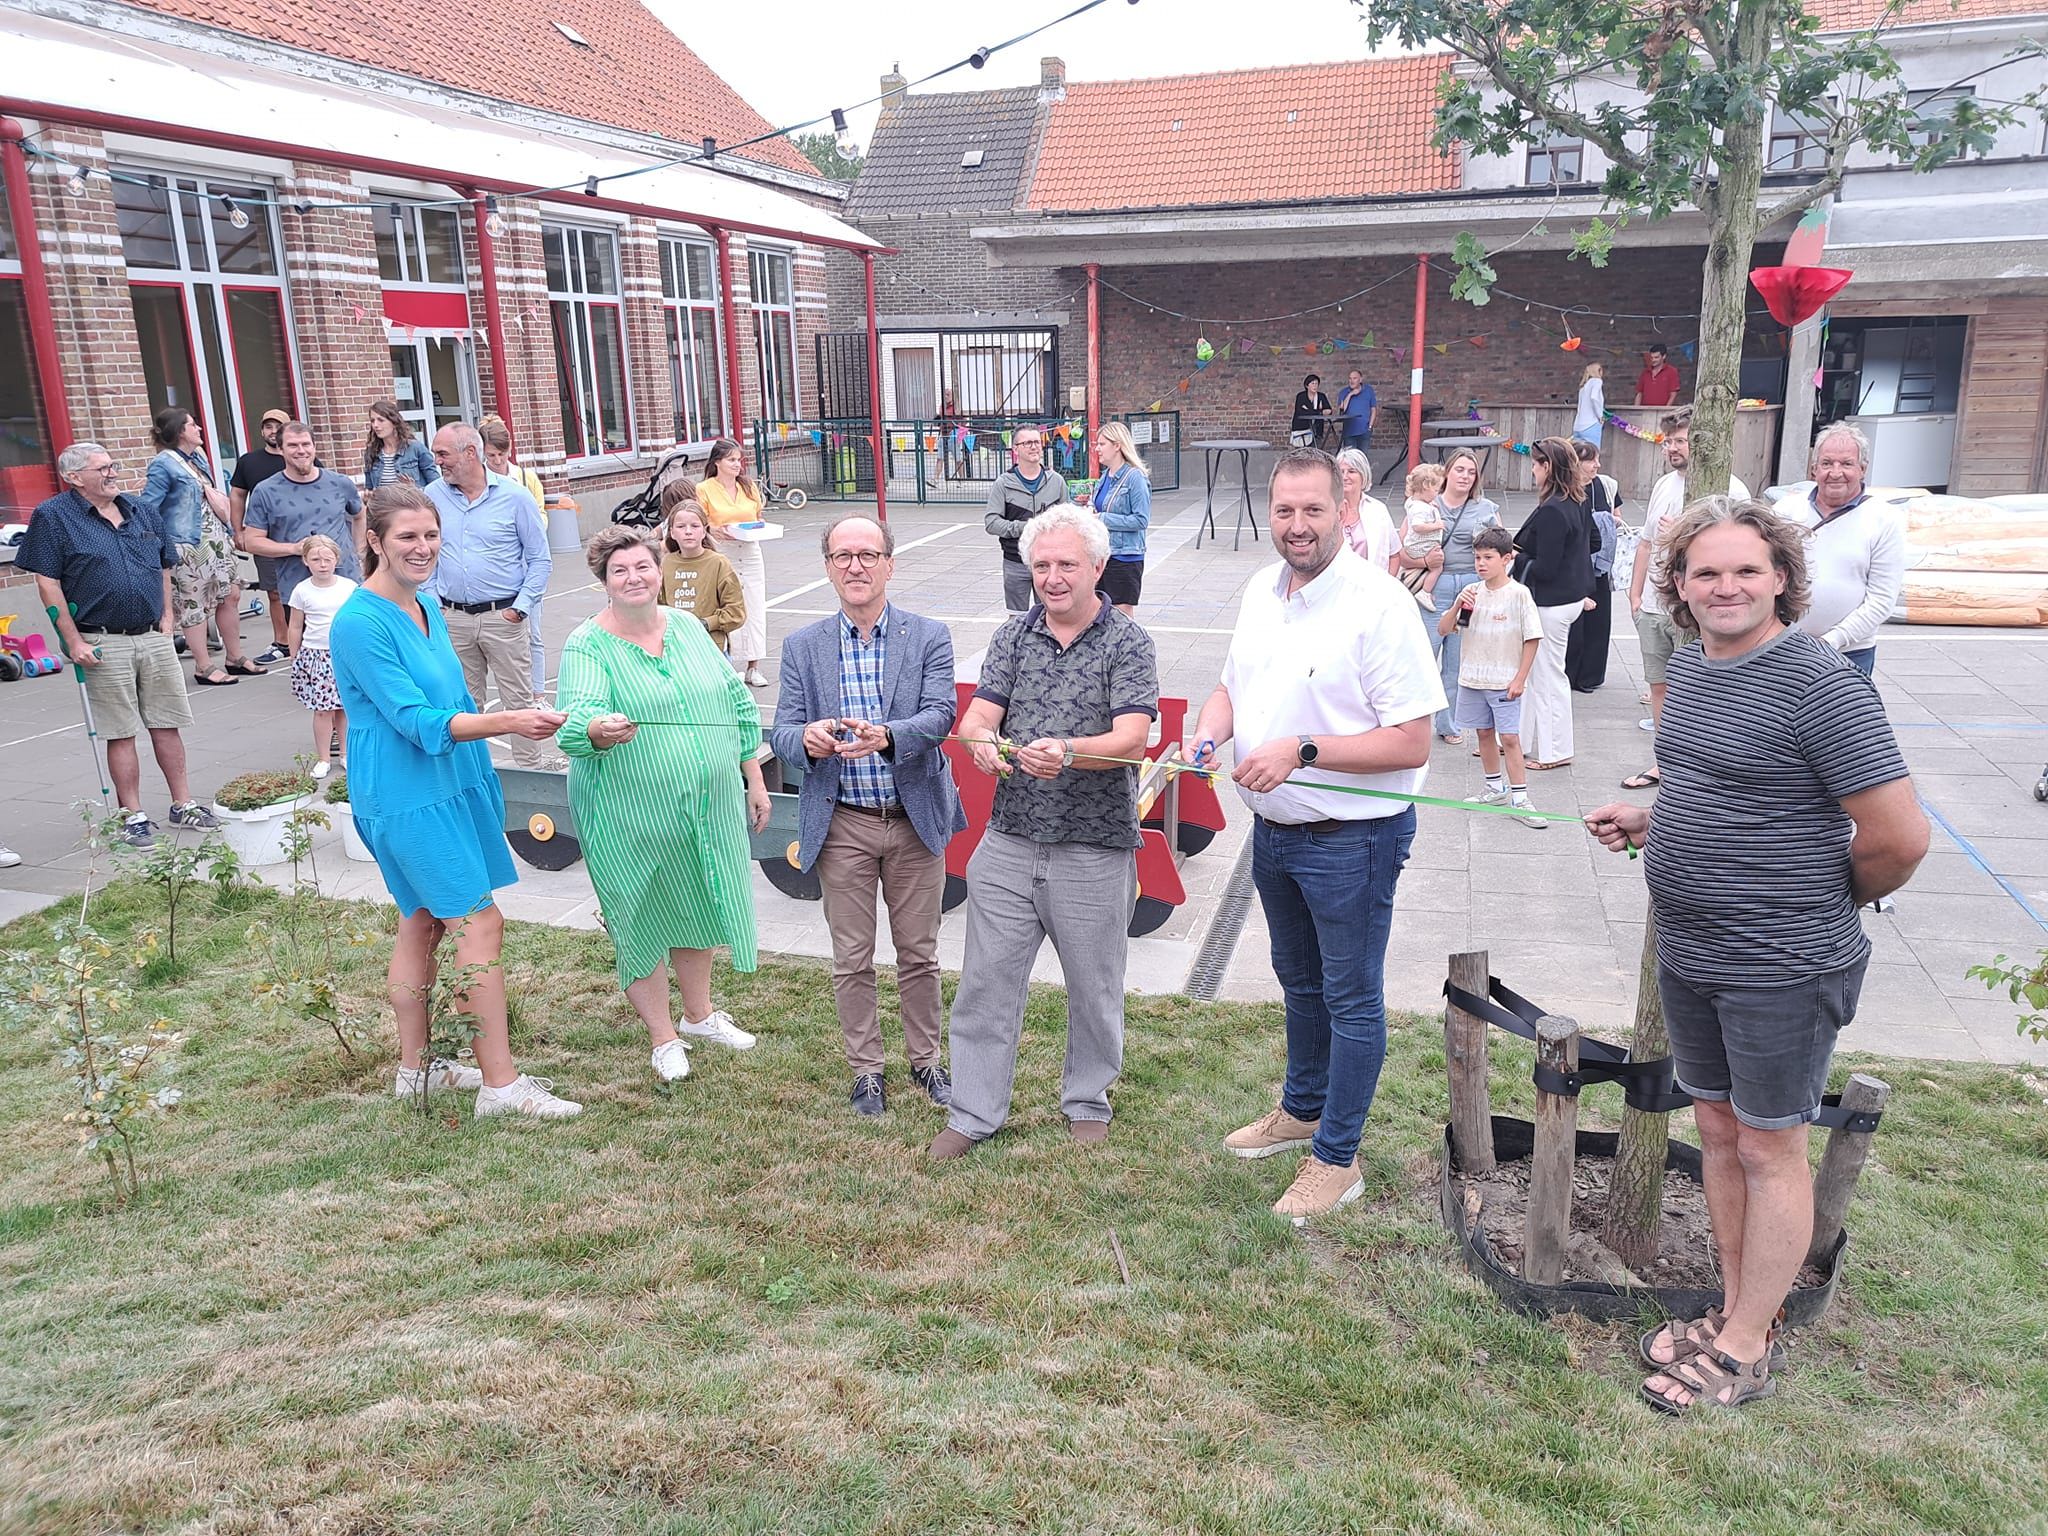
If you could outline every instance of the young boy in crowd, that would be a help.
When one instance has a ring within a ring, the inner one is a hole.
[[[1440,464],[1421,463],[1409,472],[1405,484],[1404,524],[1401,531],[1402,553],[1411,560],[1425,561],[1442,549],[1445,523],[1434,502],[1446,479]],[[1431,591],[1436,575],[1436,568],[1404,571],[1400,578],[1424,611],[1436,611]]]
[[[1474,565],[1480,581],[1465,587],[1438,623],[1439,633],[1448,637],[1455,628],[1464,628],[1455,712],[1458,727],[1477,730],[1485,783],[1483,793],[1469,798],[1473,803],[1509,805],[1533,811],[1526,784],[1526,771],[1520,739],[1522,699],[1536,656],[1543,627],[1529,590],[1509,575],[1515,548],[1511,534],[1495,525],[1474,536]],[[1517,819],[1538,829],[1548,824],[1538,816],[1528,814]]]

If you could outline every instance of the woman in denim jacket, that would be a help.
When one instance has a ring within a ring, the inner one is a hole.
[[[1147,468],[1137,452],[1128,427],[1119,421],[1101,426],[1095,444],[1102,472],[1092,497],[1092,505],[1109,530],[1111,553],[1097,587],[1122,613],[1132,614],[1141,597],[1147,531],[1152,501]]]
[[[167,407],[154,418],[152,434],[159,449],[148,468],[139,504],[158,518],[180,558],[170,573],[174,621],[184,635],[197,683],[210,686],[232,686],[240,676],[261,676],[267,670],[251,662],[244,652],[239,629],[238,582],[226,497],[214,483],[213,472],[203,453],[203,429],[188,410]],[[208,645],[209,619],[217,627],[227,658],[225,670],[213,664]]]
[[[424,442],[414,437],[395,400],[384,398],[372,402],[370,409],[370,427],[364,449],[363,470],[366,489],[371,490],[396,481],[405,481],[422,488],[440,478],[430,449]]]

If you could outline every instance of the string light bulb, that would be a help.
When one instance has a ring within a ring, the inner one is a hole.
[[[249,215],[231,196],[224,192],[220,196],[220,200],[227,213],[229,223],[235,230],[246,230],[250,224]]]
[[[88,194],[88,186],[85,171],[74,168],[66,182],[66,190],[70,196],[76,199],[82,199]]]
[[[495,194],[486,194],[485,205],[486,212],[485,227],[488,234],[493,240],[503,239],[509,231],[509,224],[499,208]]]
[[[971,67],[977,70],[983,69],[991,56],[991,49],[985,46],[976,49],[969,57],[967,61]]]
[[[583,190],[586,197],[595,198],[599,196],[599,178],[593,174],[587,177]]]
[[[844,109],[834,108],[831,112],[836,147],[841,155],[850,156],[855,152],[855,139],[848,125]]]

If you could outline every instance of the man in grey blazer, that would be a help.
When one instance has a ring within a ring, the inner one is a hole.
[[[951,1103],[951,1081],[942,1062],[942,1002],[937,946],[945,882],[944,849],[966,820],[941,746],[955,719],[954,658],[949,632],[942,624],[888,605],[886,592],[893,570],[894,532],[868,517],[840,517],[822,535],[827,574],[840,599],[841,613],[798,630],[783,642],[780,695],[770,739],[778,757],[801,767],[799,866],[817,870],[832,944],[835,1000],[853,1080],[851,1101],[856,1114],[879,1115],[887,1108],[875,969],[877,890],[887,905],[896,953],[901,1013],[912,1080],[940,1107]]]

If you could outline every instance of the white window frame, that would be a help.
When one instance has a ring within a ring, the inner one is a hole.
[[[240,454],[259,444],[242,442],[242,421],[217,422],[213,385],[218,382],[236,411],[249,416],[232,340],[226,297],[230,289],[268,290],[278,293],[291,398],[284,404],[301,415],[304,373],[298,353],[291,299],[286,275],[287,257],[276,216],[277,196],[274,183],[219,167],[210,172],[192,168],[123,161],[112,166],[114,178],[149,176],[170,194],[169,226],[177,261],[176,267],[124,266],[130,290],[136,285],[178,288],[198,398],[189,407],[205,429],[210,455],[224,477]],[[273,274],[228,273],[221,269],[211,207],[225,190],[253,220],[266,219],[278,270]],[[191,197],[199,204],[206,265],[194,267],[186,222],[177,199]],[[200,322],[200,304],[209,304],[220,343],[222,379],[214,380]]]
[[[702,446],[726,434],[730,404],[726,397],[721,279],[715,244],[709,240],[660,232],[656,249],[661,269],[664,322],[663,343],[666,350],[675,405],[674,433],[677,446]],[[699,391],[690,387],[695,381],[687,375],[694,363],[694,351],[678,347],[678,341],[696,341],[699,327],[708,325],[712,348],[711,387],[715,401],[716,421],[694,421]],[[708,298],[689,294],[688,253],[692,248],[706,253],[711,286]]]
[[[786,247],[750,244],[748,250],[749,293],[752,312],[759,388],[760,419],[771,421],[802,420],[801,380],[795,300],[794,252]],[[786,277],[787,302],[764,300],[756,264],[780,263]],[[786,316],[789,327],[790,377],[780,381],[771,339],[777,316]],[[771,379],[786,384],[787,401],[776,399],[771,391]]]
[[[634,455],[636,439],[630,344],[618,232],[614,227],[549,220],[542,225],[543,270],[545,274],[547,245],[552,238],[562,237],[566,288],[557,289],[549,276],[547,321],[558,370],[561,365],[563,337],[554,330],[554,306],[562,303],[583,321],[567,352],[575,400],[593,413],[594,421],[580,421],[576,441],[564,440],[565,457],[572,463]],[[615,312],[620,351],[622,404],[625,415],[618,447],[607,446],[602,399],[597,389],[596,331],[589,312],[604,307]],[[610,242],[612,270],[618,286],[613,292],[591,291],[584,267],[584,238],[593,235]],[[588,434],[594,424],[598,441],[591,443]]]
[[[393,277],[383,273],[381,253],[377,258],[381,286],[434,291],[459,291],[467,293],[469,275],[461,211],[447,208],[430,209],[418,202],[371,192],[373,222],[395,209],[400,276]],[[452,214],[455,220],[455,251],[460,276],[453,282],[433,281],[424,275],[424,237],[420,216],[429,211]]]

